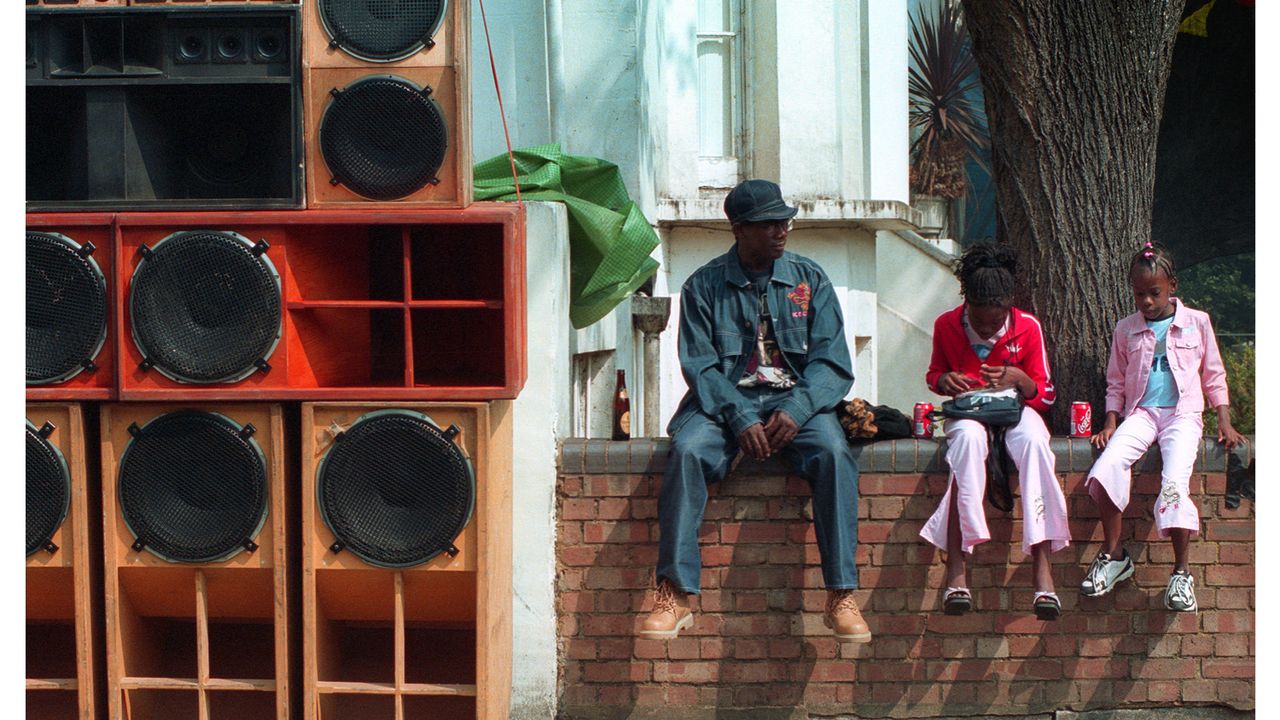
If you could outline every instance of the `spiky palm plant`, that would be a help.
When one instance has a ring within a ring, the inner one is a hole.
[[[981,84],[959,4],[954,0],[940,0],[932,8],[922,5],[910,21],[909,126],[919,133],[911,145],[910,185],[913,192],[955,199],[963,196],[966,190],[965,160],[972,156],[985,170],[986,164],[983,153],[989,145],[985,114],[970,96]]]

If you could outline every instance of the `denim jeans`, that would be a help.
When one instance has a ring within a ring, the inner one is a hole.
[[[723,479],[740,446],[728,428],[699,411],[674,435],[659,496],[658,509],[660,532],[657,577],[667,579],[681,591],[699,593],[701,564],[698,534],[708,497],[708,485]],[[857,464],[834,412],[819,412],[801,427],[793,441],[779,453],[797,472],[808,480],[812,489],[813,514],[824,582],[828,589],[858,588],[858,576],[854,559],[857,539]],[[789,395],[786,391],[743,388],[744,395],[752,400],[764,422]]]

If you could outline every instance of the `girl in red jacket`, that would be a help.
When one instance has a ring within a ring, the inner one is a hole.
[[[932,357],[926,380],[932,392],[951,396],[982,387],[1017,387],[1027,401],[1020,422],[1006,430],[1005,443],[1020,478],[1023,528],[1022,550],[1033,557],[1035,593],[1032,603],[1038,618],[1056,620],[1062,609],[1052,581],[1049,553],[1067,547],[1070,540],[1064,494],[1055,474],[1055,459],[1049,445],[1050,435],[1041,414],[1053,404],[1055,397],[1040,324],[1035,317],[1012,306],[1018,260],[1009,246],[985,243],[971,246],[957,262],[956,269],[965,303],[937,317],[934,328]],[[962,614],[972,609],[972,596],[966,581],[966,554],[990,538],[983,505],[986,482],[987,428],[975,420],[949,419],[944,422],[950,478],[945,495],[919,535],[946,552],[944,609],[947,614]]]

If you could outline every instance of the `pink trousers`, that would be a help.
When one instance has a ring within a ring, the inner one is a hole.
[[[1096,502],[1100,500],[1099,492],[1104,491],[1118,509],[1124,510],[1129,502],[1132,466],[1154,442],[1158,442],[1162,459],[1161,490],[1155,501],[1154,515],[1156,527],[1161,537],[1168,537],[1171,528],[1187,529],[1198,535],[1199,517],[1197,506],[1189,495],[1189,481],[1203,434],[1203,420],[1200,413],[1177,415],[1175,408],[1138,408],[1122,422],[1089,472],[1085,487]]]
[[[1033,410],[1024,407],[1020,422],[1006,430],[1005,443],[1020,478],[1023,527],[1022,550],[1029,555],[1031,546],[1047,540],[1051,541],[1050,550],[1055,552],[1069,545],[1070,537],[1064,492],[1055,474],[1055,459],[1049,444],[1050,434],[1041,416]],[[986,473],[985,463],[988,452],[986,428],[980,422],[964,419],[949,419],[943,424],[948,444],[946,458],[951,470],[951,482],[937,509],[920,531],[920,537],[946,551],[952,496],[957,505],[963,551],[970,554],[975,546],[990,539],[984,508]]]

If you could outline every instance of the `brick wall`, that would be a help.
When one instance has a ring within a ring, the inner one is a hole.
[[[1251,500],[1226,508],[1226,458],[1218,447],[1206,442],[1190,486],[1201,510],[1203,531],[1189,551],[1200,610],[1196,615],[1164,611],[1161,598],[1173,561],[1171,545],[1154,534],[1151,509],[1159,484],[1158,451],[1141,460],[1123,530],[1126,544],[1138,565],[1136,576],[1102,599],[1080,599],[1077,587],[1102,538],[1098,515],[1081,482],[1094,454],[1085,442],[1054,438],[1060,476],[1068,498],[1073,544],[1052,558],[1064,616],[1054,624],[1038,621],[1031,612],[1031,562],[1020,550],[1020,516],[987,509],[993,540],[976,548],[968,574],[978,610],[962,617],[941,615],[942,555],[916,535],[944,491],[943,448],[933,441],[885,441],[861,449],[858,562],[862,586],[857,595],[875,637],[869,645],[841,647],[821,624],[824,598],[806,483],[779,464],[745,462],[711,495],[700,537],[704,569],[695,627],[670,642],[637,639],[657,554],[656,499],[667,447],[664,441],[567,440],[561,452],[557,552],[560,717],[570,718],[805,717],[809,714],[871,717],[986,716],[1103,708],[1214,705],[1251,710],[1254,702],[1254,514]]]

